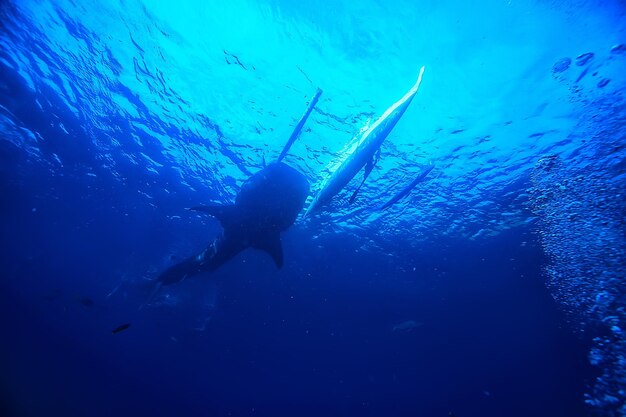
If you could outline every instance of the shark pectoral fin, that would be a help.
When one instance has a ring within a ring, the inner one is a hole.
[[[219,220],[223,227],[228,224],[232,223],[231,219],[232,220],[235,215],[235,205],[202,205],[198,206],[192,207],[188,209],[205,213],[210,215],[214,217]]]
[[[264,240],[257,241],[253,247],[260,250],[264,251],[270,255],[274,261],[278,269],[282,268],[283,264],[283,252],[282,245],[280,237],[280,233],[278,231],[265,236]]]

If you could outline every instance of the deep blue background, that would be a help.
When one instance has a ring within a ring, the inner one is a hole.
[[[542,255],[531,230],[519,228],[479,245],[436,239],[419,251],[406,250],[402,264],[416,268],[401,272],[391,257],[359,251],[354,239],[340,235],[315,242],[304,232],[293,230],[285,236],[286,267],[278,273],[261,252],[245,253],[216,274],[219,290],[216,311],[204,333],[191,330],[198,311],[184,304],[136,311],[141,299],[131,284],[128,297],[105,298],[113,270],[142,269],[168,240],[189,233],[196,241],[208,240],[216,225],[201,225],[198,218],[184,231],[163,223],[155,212],[134,209],[124,217],[104,207],[104,200],[81,198],[89,185],[71,177],[54,181],[60,200],[33,199],[51,185],[51,179],[32,171],[16,185],[17,176],[3,173],[2,229],[5,237],[1,260],[7,274],[0,287],[3,324],[2,381],[7,415],[171,415],[179,412],[185,415],[445,415],[452,410],[459,416],[524,416],[585,415],[581,396],[590,375],[584,344],[569,332],[541,277]],[[410,319],[423,324],[409,332],[392,331],[394,325]],[[181,292],[200,290],[209,276],[181,284]],[[128,319],[132,328],[113,337],[109,331]],[[96,304],[90,308],[80,303],[80,297],[91,297]],[[133,252],[135,265],[124,265],[127,252]],[[89,186],[107,190],[105,180]],[[9,163],[10,150],[3,150],[3,162]],[[109,193],[108,202],[123,198]]]
[[[613,417],[624,402],[619,386],[624,348],[622,295],[623,233],[624,145],[624,7],[619,1],[608,2],[491,1],[479,10],[471,3],[456,0],[424,2],[337,1],[334,9],[325,3],[282,0],[217,2],[103,1],[91,8],[75,1],[24,0],[0,3],[0,381],[0,416],[249,416],[417,416],[498,417],[587,416],[586,398]],[[325,92],[286,161],[303,172],[316,188],[351,137],[405,93],[421,65],[428,67],[418,95],[383,146],[381,159],[353,206],[346,203],[354,182],[318,215],[299,221],[284,235],[285,267],[279,271],[263,252],[246,251],[217,272],[167,288],[157,303],[141,308],[147,283],[167,266],[202,249],[220,231],[216,220],[184,210],[195,204],[231,201],[243,180],[277,155],[317,86]],[[412,193],[385,212],[374,210],[432,161],[436,168]],[[393,329],[409,320],[417,325],[408,331]],[[124,322],[131,328],[116,335],[110,332]],[[545,157],[559,168],[539,169]],[[594,369],[589,363],[590,351],[600,360]]]

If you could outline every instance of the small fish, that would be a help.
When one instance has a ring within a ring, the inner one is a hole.
[[[120,325],[114,329],[112,330],[112,334],[116,334],[125,330],[129,328],[131,325],[130,323],[126,323]]]
[[[83,297],[78,300],[82,305],[86,306],[84,307],[89,307],[89,308],[94,306],[94,301],[91,299],[87,297]]]
[[[397,324],[393,326],[392,331],[397,332],[410,332],[415,329],[422,326],[423,324],[424,323],[420,323],[413,320],[408,320],[401,323]]]

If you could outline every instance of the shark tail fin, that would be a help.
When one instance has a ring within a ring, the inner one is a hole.
[[[283,264],[283,252],[282,245],[280,237],[280,233],[277,231],[268,235],[262,240],[256,242],[253,246],[255,248],[264,251],[270,255],[274,262],[277,268],[282,268]]]
[[[193,256],[171,266],[164,271],[154,280],[150,284],[150,286],[147,292],[147,296],[142,306],[149,304],[155,299],[162,287],[179,282],[189,277],[196,275],[202,271],[202,267],[201,258],[198,256]]]

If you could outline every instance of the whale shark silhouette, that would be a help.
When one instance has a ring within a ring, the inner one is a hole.
[[[288,229],[295,221],[309,194],[309,183],[305,176],[293,168],[281,162],[294,142],[299,136],[305,123],[322,94],[322,90],[318,88],[307,108],[295,127],[276,162],[271,163],[245,181],[236,197],[234,204],[197,206],[190,209],[211,215],[220,221],[223,230],[203,251],[168,268],[151,283],[152,287],[144,305],[150,302],[163,286],[169,285],[204,272],[212,272],[247,248],[259,249],[269,254],[278,268],[283,266],[283,253],[280,233]]]
[[[223,230],[203,251],[168,268],[155,281],[148,302],[153,298],[162,286],[173,284],[203,272],[212,272],[247,248],[259,249],[269,254],[278,268],[283,266],[283,254],[280,233],[288,229],[295,221],[309,193],[309,182],[302,173],[281,162],[273,162],[246,180],[238,193],[234,204],[197,206],[190,209],[208,214],[220,221]]]

